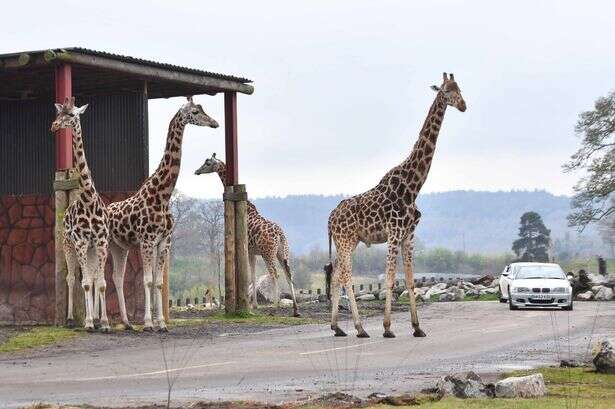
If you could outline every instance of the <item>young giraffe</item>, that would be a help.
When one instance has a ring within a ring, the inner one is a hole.
[[[444,72],[442,87],[431,86],[438,93],[430,109],[419,136],[409,157],[400,164],[389,171],[374,188],[366,192],[344,200],[331,212],[328,224],[330,253],[332,238],[337,252],[332,277],[332,307],[331,328],[337,337],[346,335],[338,326],[338,308],[340,296],[340,284],[346,288],[358,337],[370,337],[362,327],[351,282],[352,253],[360,241],[367,245],[388,242],[388,251],[386,269],[386,299],[384,319],[384,337],[390,338],[395,336],[390,329],[392,288],[396,270],[397,256],[401,245],[410,302],[411,320],[415,337],[426,336],[419,326],[414,293],[414,284],[412,262],[414,231],[420,219],[420,213],[416,207],[415,200],[429,172],[435,149],[438,135],[447,105],[455,106],[462,113],[467,108],[453,74],[448,78]]]
[[[255,268],[257,255],[261,255],[267,267],[268,272],[274,283],[274,303],[279,304],[278,274],[275,264],[276,258],[283,268],[290,287],[293,301],[293,315],[296,317],[301,316],[298,312],[295,291],[289,264],[289,245],[282,228],[277,224],[261,216],[253,203],[247,201],[248,229],[248,241],[249,261],[251,270],[252,292],[252,306],[257,307],[256,277]],[[201,167],[195,171],[196,175],[211,173],[217,173],[223,185],[226,186],[226,168],[225,163],[216,158],[215,152],[211,158],[207,159]]]
[[[110,248],[113,258],[113,280],[117,290],[122,321],[128,329],[132,329],[127,316],[123,288],[125,270],[128,252],[131,247],[139,246],[143,266],[145,297],[144,331],[152,331],[154,327],[151,312],[150,290],[155,284],[155,292],[156,324],[161,331],[167,331],[166,324],[162,315],[162,270],[169,255],[173,225],[173,220],[168,204],[176,183],[180,169],[182,140],[185,127],[188,124],[218,128],[218,123],[204,112],[202,106],[194,103],[191,96],[170,121],[164,155],[156,171],[147,179],[136,193],[123,201],[113,203],[109,205],[111,239]]]
[[[74,327],[73,308],[73,291],[77,266],[81,267],[82,277],[82,284],[85,294],[85,302],[86,312],[85,327],[89,332],[94,330],[93,318],[94,314],[93,295],[94,289],[99,292],[102,300],[101,307],[102,315],[100,324],[102,332],[109,332],[110,328],[106,312],[105,294],[106,286],[104,275],[104,267],[106,262],[109,237],[107,208],[97,193],[91,177],[84,150],[80,120],[80,116],[88,106],[76,107],[73,99],[67,98],[63,104],[55,104],[57,115],[51,127],[52,132],[65,128],[72,128],[73,155],[76,167],[79,173],[80,194],[77,200],[70,204],[65,213],[63,221],[64,227],[64,236],[63,247],[67,263],[68,308],[67,323],[69,327]]]

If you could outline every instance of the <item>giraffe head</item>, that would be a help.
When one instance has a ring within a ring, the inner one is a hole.
[[[205,113],[202,106],[193,102],[192,96],[187,97],[188,102],[181,107],[180,112],[182,116],[183,122],[199,126],[205,126],[213,128],[217,128],[219,126],[218,122]]]
[[[441,93],[444,97],[446,101],[447,105],[453,106],[463,113],[466,109],[466,104],[463,98],[459,87],[454,78],[454,74],[450,73],[450,77],[447,77],[447,73],[443,73],[443,82],[440,87],[433,85],[431,88],[435,91]]]
[[[66,97],[66,98],[63,104],[56,103],[55,105],[57,113],[54,121],[51,127],[51,132],[55,132],[60,129],[69,128],[74,128],[80,120],[80,116],[86,109],[88,105],[87,104],[81,107],[75,107],[75,98]]]
[[[217,173],[225,170],[225,165],[223,162],[216,158],[216,153],[213,153],[212,157],[207,159],[201,167],[195,171],[195,175],[198,175],[212,173]]]

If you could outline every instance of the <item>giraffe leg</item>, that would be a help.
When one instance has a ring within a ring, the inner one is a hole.
[[[334,264],[333,268],[333,272],[331,282],[331,287],[330,291],[331,295],[331,328],[334,332],[334,336],[339,337],[346,336],[345,332],[339,328],[338,324],[339,308],[340,294],[339,269],[338,264],[339,257]]]
[[[352,287],[350,279],[345,285],[346,290],[347,294],[350,304],[355,328],[357,331],[357,337],[362,338],[369,338],[369,336],[363,328],[360,318],[356,301],[353,288]]]
[[[256,282],[256,274],[255,270],[256,266],[256,258],[255,254],[251,253],[249,253],[249,261],[251,273],[252,293],[252,307],[255,309],[259,308],[258,307],[257,295]]]
[[[84,292],[86,316],[84,323],[85,329],[89,332],[94,331],[93,318],[93,277],[91,265],[88,261],[88,244],[85,240],[74,244],[78,262],[82,273],[82,280],[81,282]]]
[[[101,332],[106,333],[112,332],[107,315],[106,302],[106,281],[104,275],[105,266],[108,253],[107,248],[107,241],[105,240],[97,243],[96,254],[97,258],[95,267],[96,271],[95,282],[95,288],[98,292],[98,297],[95,298],[100,300],[100,326]],[[97,315],[99,313],[95,311]]]
[[[140,247],[143,267],[143,277],[145,297],[144,322],[144,326],[143,331],[148,332],[153,332],[153,325],[151,311],[151,292],[153,284],[153,274],[152,276],[153,265],[155,261],[154,247],[148,243],[142,243]]]
[[[128,253],[128,250],[123,249],[112,240],[109,242],[109,248],[112,255],[113,263],[113,274],[112,278],[116,289],[121,318],[122,321],[126,330],[132,330],[134,329],[128,320],[123,286]]]
[[[396,264],[397,256],[399,251],[398,246],[399,242],[393,239],[388,239],[388,249],[386,271],[386,296],[384,318],[383,324],[384,328],[384,332],[383,336],[386,338],[393,338],[395,337],[394,333],[390,330],[391,322],[391,314],[392,292],[393,285],[396,272]]]
[[[74,328],[75,324],[73,307],[74,301],[73,302],[74,293],[75,273],[78,268],[78,261],[76,252],[73,246],[64,241],[63,246],[67,264],[67,278],[66,276],[68,295],[68,302],[66,326],[69,328]]]
[[[154,279],[155,281],[155,314],[156,312],[155,322],[160,332],[168,332],[167,326],[163,314],[162,288],[163,286],[163,273],[167,259],[170,255],[171,236],[166,236],[160,243],[158,247],[158,251],[155,275]]]
[[[287,258],[282,258],[278,254],[278,259],[285,273],[285,275],[291,291],[291,295],[293,302],[293,317],[300,317],[298,310],[295,290],[289,263]]]
[[[412,261],[414,245],[414,236],[412,232],[404,241],[403,246],[403,259],[406,281],[410,304],[410,310],[411,322],[414,329],[413,337],[424,337],[427,335],[420,329],[414,291],[414,281]]]

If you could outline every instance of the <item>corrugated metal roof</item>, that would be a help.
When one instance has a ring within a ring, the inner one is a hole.
[[[69,47],[67,48],[57,48],[52,50],[56,51],[63,50],[84,54],[109,58],[121,61],[133,63],[147,66],[166,69],[174,71],[199,75],[236,82],[247,84],[248,83],[252,83],[252,80],[246,78],[230,75],[211,72],[182,66],[142,59],[134,57],[111,53],[108,52],[79,47]],[[38,51],[28,51],[16,53],[2,54],[0,55],[0,59],[3,58],[19,55],[23,53],[30,54],[39,53],[43,53],[48,50],[40,50]]]

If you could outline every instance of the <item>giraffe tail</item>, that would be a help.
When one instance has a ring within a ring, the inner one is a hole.
[[[329,257],[329,262],[324,266],[325,280],[325,289],[327,298],[330,302],[331,298],[331,279],[333,271],[332,256],[332,237],[331,230],[329,227],[328,231]]]

